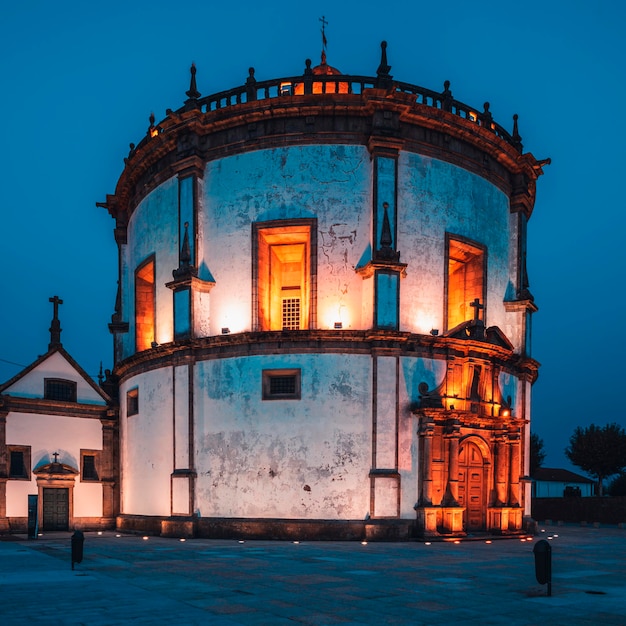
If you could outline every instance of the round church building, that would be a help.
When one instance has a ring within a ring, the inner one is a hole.
[[[303,75],[260,81],[251,67],[244,85],[206,97],[199,93],[194,65],[184,105],[157,122],[152,115],[146,136],[131,148],[115,191],[103,204],[114,218],[119,255],[119,289],[112,321],[115,361],[112,377],[118,386],[120,431],[120,511],[118,529],[168,535],[247,538],[402,539],[419,536],[523,532],[530,519],[529,449],[530,399],[539,364],[531,357],[531,315],[536,311],[525,268],[527,223],[533,210],[536,181],[546,163],[523,151],[515,115],[509,132],[493,120],[488,103],[478,110],[453,98],[448,81],[440,93],[392,78],[383,41],[380,65],[374,77],[345,75],[323,62],[315,68],[307,59]]]

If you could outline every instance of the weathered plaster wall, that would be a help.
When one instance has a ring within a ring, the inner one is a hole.
[[[58,461],[80,471],[81,449],[103,450],[101,422],[96,419],[77,418],[58,416],[10,412],[7,417],[6,434],[6,445],[22,445],[31,447],[31,471],[53,461],[53,452],[59,452]],[[75,478],[74,497],[74,516],[102,516],[102,488],[100,484],[80,483],[80,475]],[[31,472],[31,481],[13,480],[7,481],[7,517],[27,517],[27,495],[38,493],[36,475]]]
[[[227,359],[197,363],[195,379],[196,404],[195,409],[196,429],[197,509],[201,516],[331,519],[363,519],[369,511],[369,472],[371,465],[371,357],[365,356],[308,354]],[[262,400],[262,369],[297,368],[302,370],[302,396],[300,400]]]
[[[121,406],[120,427],[121,433],[122,513],[150,515],[169,515],[171,511],[170,494],[171,490],[170,481],[174,460],[173,437],[173,380],[171,368],[164,368],[136,376],[124,383],[120,390]],[[127,390],[138,388],[139,413],[127,416],[126,397]]]
[[[371,165],[368,151],[362,146],[312,145],[250,152],[208,163],[204,181],[203,211],[198,230],[204,239],[200,247],[204,255],[203,262],[217,282],[211,293],[211,334],[219,334],[222,327],[229,327],[234,332],[251,329],[251,223],[271,220],[317,217],[318,224],[318,328],[332,328],[335,321],[342,321],[344,328],[359,328],[362,280],[353,270],[370,241],[371,221]]]
[[[77,402],[88,404],[106,405],[104,399],[94,390],[65,358],[62,354],[55,352],[8,388],[3,392],[15,396],[29,398],[43,398],[45,387],[44,378],[57,378],[76,382]]]
[[[125,317],[129,324],[129,332],[124,335],[124,358],[135,352],[135,338],[134,301],[135,297],[135,271],[140,264],[155,253],[156,309],[156,342],[160,344],[173,341],[173,314],[172,291],[164,286],[172,280],[172,272],[179,264],[178,193],[178,179],[173,177],[161,185],[145,198],[134,211],[128,226],[128,245],[123,247],[124,254],[122,279],[124,284],[122,305]]]
[[[510,273],[509,250],[512,239],[508,199],[500,190],[480,177],[454,165],[413,153],[401,152],[398,166],[398,248],[401,252],[401,262],[408,263],[407,274],[401,285],[401,329],[428,334],[432,328],[444,330],[445,231],[486,245],[488,261],[487,278],[488,293],[486,325],[504,327],[509,321],[502,305],[511,279]]]

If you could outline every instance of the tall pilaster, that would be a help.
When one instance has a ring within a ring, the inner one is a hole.
[[[197,173],[193,173],[179,176],[179,265],[172,273],[174,280],[165,285],[173,291],[174,341],[180,341],[190,339],[195,336],[195,312],[197,299],[196,293],[209,293],[215,282],[198,279],[197,258],[197,231],[198,177]]]

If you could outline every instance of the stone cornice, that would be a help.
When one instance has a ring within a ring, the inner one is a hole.
[[[495,363],[504,371],[534,382],[539,365],[536,361],[519,355],[500,346],[481,341],[381,330],[352,331],[348,330],[310,330],[306,331],[278,331],[248,332],[214,336],[166,344],[135,354],[116,365],[114,373],[121,382],[140,373],[167,367],[210,360],[274,354],[348,354],[352,355],[414,357],[447,360],[452,359],[480,359]]]
[[[4,410],[9,412],[37,414],[83,418],[103,420],[107,418],[108,406],[86,404],[84,403],[72,403],[50,400],[42,398],[26,398],[3,393],[2,397]]]

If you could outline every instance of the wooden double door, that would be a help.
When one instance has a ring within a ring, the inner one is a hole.
[[[466,531],[486,529],[487,499],[484,457],[478,445],[472,442],[463,442],[459,451],[459,480],[458,499],[459,505],[465,507],[464,519]]]
[[[65,531],[69,530],[69,488],[43,488],[43,520],[42,529],[45,531]]]

